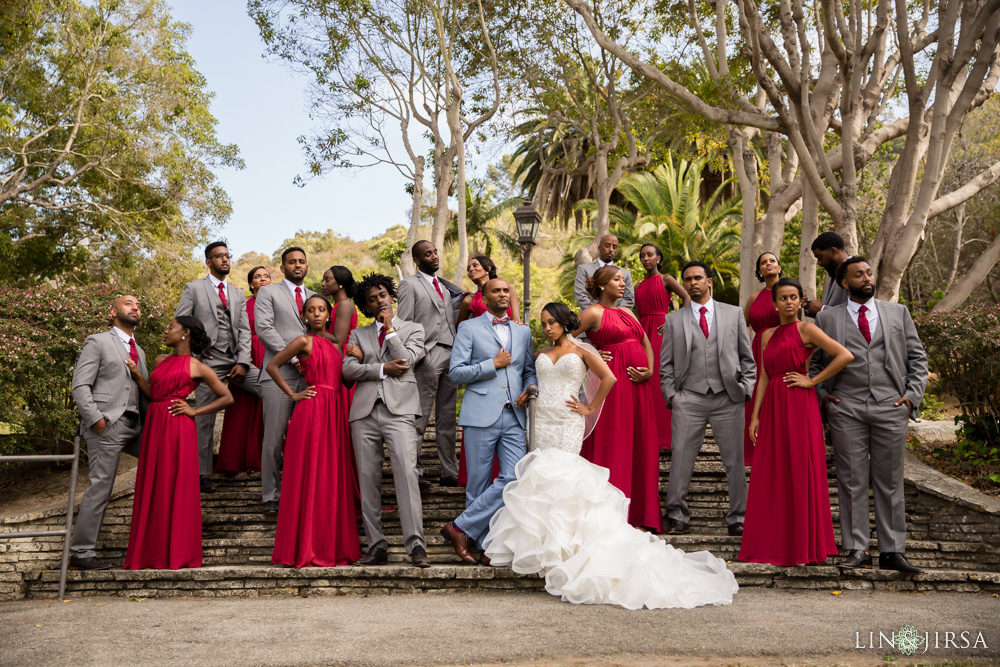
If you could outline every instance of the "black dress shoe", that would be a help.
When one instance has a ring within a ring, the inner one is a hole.
[[[890,552],[886,553],[880,553],[879,558],[879,569],[884,570],[893,570],[908,574],[922,574],[923,571],[909,563],[902,553],[895,553]]]
[[[842,562],[837,564],[839,567],[847,569],[871,569],[873,565],[872,557],[863,550],[852,550],[848,552],[848,557]]]
[[[451,477],[442,477],[439,482],[439,486],[444,487],[458,487],[458,482],[457,478]]]
[[[429,568],[431,565],[427,557],[425,549],[420,546],[415,546],[410,555],[413,566],[420,568]]]
[[[96,557],[83,557],[71,556],[69,561],[68,568],[72,570],[103,570],[110,569],[114,566],[109,563],[100,562]]]
[[[209,477],[205,476],[200,478],[200,489],[201,493],[206,493],[211,494],[216,492],[216,488]]]
[[[741,536],[744,531],[744,525],[741,521],[733,524],[729,524],[727,527],[728,534],[731,536]]]
[[[373,547],[361,558],[353,563],[354,565],[361,566],[382,565],[388,563],[387,552],[385,549],[378,547]]]
[[[667,527],[667,534],[674,535],[686,534],[690,533],[690,525],[687,523],[679,520],[669,519]]]
[[[279,507],[279,501],[267,501],[263,503],[264,507],[264,513],[267,515],[277,515]]]
[[[426,479],[422,474],[418,478],[418,487],[421,492],[425,492],[429,490],[431,486],[430,481]]]

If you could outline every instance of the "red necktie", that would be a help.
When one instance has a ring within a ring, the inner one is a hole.
[[[129,343],[129,355],[131,359],[134,363],[138,364],[139,360],[139,356],[137,347],[134,338],[130,338]]]
[[[220,299],[224,308],[224,309],[228,309],[228,306],[225,294],[225,288],[224,283],[220,282],[218,286],[219,294]]]
[[[432,282],[436,290],[440,297],[444,300],[444,296],[442,291],[436,278],[437,277],[435,277]]]
[[[384,347],[384,343],[386,336],[386,331],[385,327],[382,327],[378,335],[378,340],[380,348]]]
[[[865,314],[868,309],[863,305],[859,307],[858,324],[860,332],[869,345],[871,342],[871,334],[868,320]]]
[[[301,314],[303,306],[303,301],[301,291],[301,287],[297,286],[295,289],[295,297],[298,310]]]
[[[700,309],[700,327],[706,338],[706,340],[709,336],[709,328],[706,315],[707,311],[707,307],[703,306]]]
[[[500,318],[494,317],[492,322],[493,326],[500,324],[505,325],[509,325],[510,319],[507,315],[506,317]]]

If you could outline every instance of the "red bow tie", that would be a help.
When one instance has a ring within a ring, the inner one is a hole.
[[[506,316],[502,318],[498,318],[494,317],[492,323],[495,327],[498,324],[509,325],[510,321],[509,317]]]

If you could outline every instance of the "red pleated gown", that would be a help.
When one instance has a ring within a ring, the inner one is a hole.
[[[660,357],[663,337],[659,330],[665,321],[666,314],[670,312],[670,296],[665,286],[661,275],[655,275],[645,279],[635,287],[635,296],[640,324],[648,337],[653,351],[654,365],[654,374],[651,382],[659,383]],[[670,449],[672,412],[667,407],[661,392],[656,390],[654,398],[654,422],[659,449]]]
[[[790,566],[822,561],[838,553],[833,532],[822,422],[815,388],[788,387],[783,380],[784,374],[792,371],[805,374],[811,350],[803,344],[797,323],[779,326],[772,335],[762,356],[762,362],[769,378],[761,409],[753,470],[750,481],[742,544],[738,557],[740,561]]]
[[[216,473],[260,472],[261,468],[261,460],[263,429],[263,409],[261,399],[243,390],[237,384],[228,384],[234,399],[234,404],[226,409],[220,441],[220,448],[214,469]],[[254,313],[255,296],[246,301],[246,308],[251,334],[251,364],[260,369],[264,354],[264,347],[256,335]]]
[[[146,414],[136,480],[129,539],[124,569],[175,569],[202,566],[202,527],[197,429],[193,418],[185,415],[171,415],[167,409],[175,399],[185,400],[196,386],[190,371],[191,355],[172,355],[165,358],[153,371],[150,378],[152,401]]]
[[[287,428],[284,453],[284,469],[272,563],[298,567],[346,565],[361,557],[356,518],[354,470],[349,433],[347,403],[342,396],[342,357],[332,342],[320,337],[313,337],[311,355],[300,360],[307,384],[316,390],[315,397],[297,402]]]
[[[588,339],[598,350],[611,352],[612,358],[608,365],[618,380],[605,401],[593,433],[584,441],[581,455],[594,464],[608,468],[610,472],[610,482],[630,498],[628,518],[630,524],[662,532],[662,522],[659,493],[659,451],[655,421],[655,393],[659,393],[659,383],[655,377],[640,383],[631,382],[626,367],[647,367],[647,358],[641,343],[644,335],[643,327],[627,312],[618,309],[604,308],[600,330],[587,332]]]
[[[750,325],[754,332],[754,336],[752,340],[752,352],[757,371],[757,377],[760,378],[762,365],[760,351],[762,334],[766,330],[780,325],[780,317],[772,301],[772,291],[766,288],[760,291],[750,307],[748,312]],[[754,446],[749,437],[749,427],[757,390],[755,382],[751,400],[745,406],[744,452],[744,463],[747,467],[752,465],[754,453]]]

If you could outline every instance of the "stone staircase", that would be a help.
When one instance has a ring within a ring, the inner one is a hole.
[[[388,566],[291,569],[269,565],[276,523],[261,512],[259,474],[242,474],[217,481],[218,493],[203,496],[204,568],[187,570],[70,572],[66,588],[69,597],[111,595],[137,597],[377,594],[482,590],[543,590],[543,581],[534,576],[517,575],[509,569],[464,565],[437,531],[464,509],[464,489],[433,487],[424,496],[423,516],[432,568],[411,568],[403,546],[388,459],[383,482],[383,524],[390,543]],[[930,571],[912,578],[875,569],[844,573],[833,565],[793,568],[734,562],[741,538],[728,536],[723,521],[728,505],[724,470],[710,433],[696,464],[689,495],[692,533],[680,536],[663,536],[667,542],[686,551],[707,550],[728,561],[741,586],[839,590],[876,589],[933,591],[1000,592],[1000,503],[925,467],[914,459],[906,464],[920,466],[907,482],[908,531],[907,556],[914,564]],[[61,541],[56,538],[28,538],[0,542],[0,599],[51,599],[57,597]],[[98,548],[98,558],[120,564],[124,560],[132,502],[131,494],[123,489],[109,504]],[[58,511],[35,516],[0,519],[0,531],[27,530],[62,523]],[[420,454],[429,480],[439,477],[433,429],[429,429]],[[837,492],[832,467],[829,472],[831,504],[839,543]],[[670,457],[661,455],[661,494],[666,489]]]

